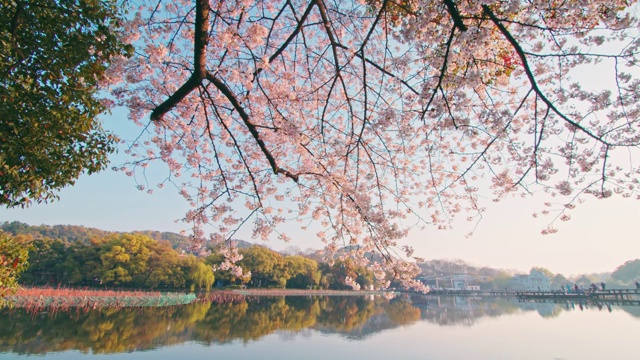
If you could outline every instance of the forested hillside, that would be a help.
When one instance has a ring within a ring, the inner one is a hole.
[[[314,288],[339,289],[379,287],[372,271],[356,266],[348,260],[338,260],[329,264],[299,255],[284,255],[263,246],[257,246],[241,240],[235,241],[238,253],[237,264],[240,268],[230,267],[223,253],[228,249],[210,248],[206,256],[196,256],[188,251],[190,243],[188,238],[174,233],[153,231],[123,232],[111,232],[81,226],[61,225],[50,226],[46,225],[32,226],[18,222],[5,222],[0,225],[0,229],[14,236],[17,241],[29,247],[29,267],[22,275],[20,282],[25,285],[48,285],[166,289],[187,289],[210,288],[215,282],[216,286],[241,286],[267,288],[292,288],[305,289]]]
[[[46,225],[41,225],[35,226],[16,221],[12,222],[5,222],[0,224],[0,229],[12,235],[30,235],[34,238],[53,238],[62,240],[71,243],[89,243],[91,238],[102,237],[111,233],[112,232],[82,226],[68,225],[56,225],[52,226]]]
[[[9,222],[0,223],[0,229],[12,235],[31,235],[34,239],[43,238],[47,238],[58,239],[70,243],[76,243],[89,244],[91,239],[104,237],[111,234],[120,234],[124,232],[107,231],[93,228],[75,225],[31,225],[17,221]],[[148,230],[136,231],[130,233],[145,235],[157,241],[165,241],[169,243],[173,249],[189,253],[190,243],[189,237],[171,232],[164,232]],[[237,244],[237,248],[246,248],[253,245],[245,240],[234,240]]]

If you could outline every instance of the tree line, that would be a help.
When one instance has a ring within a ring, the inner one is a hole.
[[[356,266],[348,260],[337,260],[330,263],[320,262],[302,255],[284,255],[262,246],[253,246],[238,250],[243,258],[236,263],[245,271],[240,276],[219,267],[226,260],[220,249],[212,249],[209,256],[196,256],[179,249],[174,249],[168,241],[159,241],[141,233],[113,233],[105,232],[87,239],[69,241],[64,238],[41,237],[36,233],[26,231],[13,237],[16,243],[29,246],[29,265],[20,278],[21,285],[49,285],[159,289],[209,290],[214,286],[225,287],[283,288],[306,289],[352,289],[344,280],[348,277],[354,279],[362,289],[377,287],[372,271]]]
[[[124,233],[92,238],[88,243],[78,242],[69,242],[54,238],[33,238],[29,235],[16,235],[16,241],[31,244],[28,269],[21,275],[20,283],[24,285],[51,285],[104,287],[123,287],[157,289],[177,288],[194,289],[210,289],[215,281],[213,270],[202,260],[191,254],[180,254],[167,243],[157,241],[145,235]]]
[[[0,228],[16,239],[10,242],[7,235],[4,244],[20,250],[23,259],[28,248],[23,244],[30,244],[29,267],[22,275],[20,281],[24,285],[49,285],[125,287],[156,289],[209,289],[214,286],[227,287],[314,289],[352,289],[345,281],[347,277],[351,278],[363,289],[380,287],[371,271],[346,260],[336,260],[329,263],[322,260],[322,256],[315,254],[302,255],[299,251],[294,255],[286,255],[261,246],[255,246],[240,240],[237,246],[243,258],[237,262],[244,270],[243,275],[236,275],[233,271],[220,269],[225,258],[220,248],[212,249],[210,255],[198,257],[187,251],[188,238],[174,233],[163,233],[155,231],[120,233],[70,225],[34,226],[18,222],[0,222]],[[474,266],[460,260],[429,260],[419,264],[423,275],[475,274],[479,276],[478,284],[484,289],[505,289],[514,275],[514,271]],[[575,283],[586,287],[593,282],[603,281],[614,287],[630,287],[640,276],[640,259],[626,261],[611,273],[585,274],[567,277],[543,268],[534,268],[550,277],[552,288]],[[5,268],[13,270],[14,258],[6,257]],[[390,286],[396,288],[399,284],[392,282]]]

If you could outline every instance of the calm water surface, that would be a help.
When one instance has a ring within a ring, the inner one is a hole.
[[[462,359],[546,359],[554,360],[613,359],[640,359],[640,307],[585,304],[522,303],[512,299],[488,299],[400,296],[391,300],[375,297],[256,297],[237,300],[232,303],[199,303],[177,307],[128,309],[48,314],[30,314],[18,309],[0,312],[0,359],[44,358],[49,359],[214,359]]]

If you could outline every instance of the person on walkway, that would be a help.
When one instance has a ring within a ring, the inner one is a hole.
[[[640,290],[640,282],[636,281],[635,282],[636,290]]]
[[[605,283],[603,282],[600,283],[602,290],[606,290],[605,287]]]
[[[579,286],[576,284],[574,284],[574,289],[575,293],[579,293]]]

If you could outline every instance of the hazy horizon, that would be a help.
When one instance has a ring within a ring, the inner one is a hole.
[[[458,221],[452,230],[435,230],[413,231],[405,241],[416,248],[415,256],[430,260],[462,260],[470,265],[480,267],[486,266],[494,268],[526,273],[533,267],[544,267],[557,274],[572,275],[612,272],[626,261],[638,258],[637,245],[630,241],[628,248],[634,251],[611,248],[612,244],[624,243],[630,233],[604,239],[600,245],[598,238],[602,232],[597,221],[598,214],[609,213],[612,209],[623,210],[620,218],[609,220],[620,226],[631,217],[637,217],[640,212],[640,205],[629,201],[614,204],[611,200],[593,200],[574,210],[579,216],[568,222],[561,224],[559,233],[549,235],[540,235],[545,219],[534,219],[530,214],[508,211],[510,207],[519,205],[517,199],[505,200],[505,207],[500,203],[489,209],[471,237],[463,236],[475,225],[464,221]],[[93,181],[103,181],[97,178],[122,175],[121,173],[82,176],[77,186],[64,189],[61,194],[61,200],[50,204],[38,204],[26,209],[0,209],[0,221],[17,221],[35,226],[76,225],[108,231],[130,232],[135,231],[154,231],[180,233],[182,229],[188,232],[188,224],[169,219],[172,213],[177,219],[181,214],[179,209],[163,212],[170,200],[177,201],[169,194],[148,195],[135,190],[132,182],[126,195],[108,195],[109,191],[87,192]],[[253,239],[243,231],[236,239],[267,245],[275,250],[283,251],[290,247],[297,247],[303,251],[309,248],[320,249],[322,244],[318,240],[296,239],[287,243],[276,240],[265,242]],[[121,198],[131,199],[116,211],[112,203]],[[135,214],[141,214],[145,209],[150,209],[147,218],[138,224]],[[515,234],[535,240],[530,242],[521,239],[509,240]],[[123,175],[122,183],[114,187],[116,191],[130,179]],[[637,222],[628,222],[629,227],[638,229]],[[581,243],[577,236],[587,236]],[[503,220],[505,226],[495,226]],[[602,211],[592,211],[595,206]],[[186,210],[185,203],[182,210]]]

